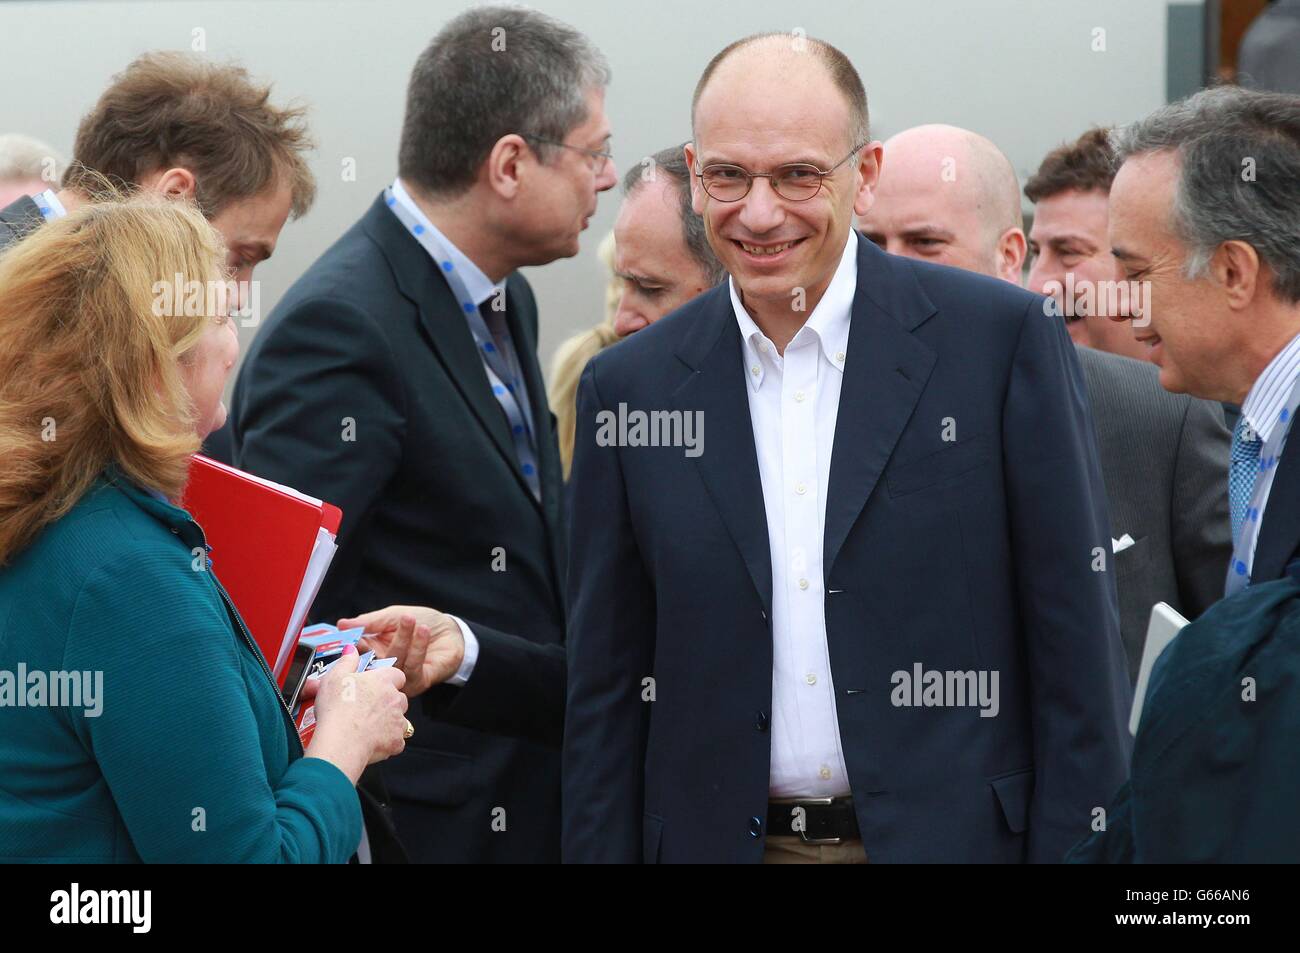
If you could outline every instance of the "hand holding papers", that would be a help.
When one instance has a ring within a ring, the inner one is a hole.
[[[319,685],[309,709],[312,714],[306,755],[327,760],[339,767],[355,784],[365,767],[401,752],[405,746],[407,697],[400,692],[405,677],[394,665],[362,672],[361,658],[353,644],[346,644],[336,661],[319,680]]]
[[[289,695],[293,718],[305,748],[310,743],[318,720],[313,702],[318,694],[322,678],[345,657],[358,654],[356,645],[364,631],[359,627],[342,631],[325,622],[304,628],[298,642],[300,653],[295,659],[294,667],[301,665],[301,674],[292,674],[285,685],[294,689]],[[359,657],[355,669],[358,673],[394,667],[395,659],[377,659],[374,651],[364,651]]]

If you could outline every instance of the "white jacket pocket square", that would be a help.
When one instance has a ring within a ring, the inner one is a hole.
[[[1113,553],[1117,554],[1135,545],[1135,542],[1129,533],[1125,533],[1118,539],[1112,538]]]

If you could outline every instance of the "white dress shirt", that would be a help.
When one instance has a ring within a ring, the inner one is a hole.
[[[1277,426],[1285,426],[1280,419],[1281,411],[1285,408],[1300,373],[1300,335],[1296,335],[1269,363],[1252,386],[1242,406],[1242,415],[1266,445]],[[1256,490],[1260,489],[1258,482],[1263,480],[1259,519],[1244,521],[1242,532],[1251,532],[1248,568],[1252,567],[1258,539],[1258,529],[1262,525],[1273,480],[1278,467],[1271,467],[1258,475]]]
[[[781,355],[743,307],[733,280],[729,282],[732,304],[743,338],[744,372],[767,519],[772,571],[773,686],[769,791],[771,797],[819,797],[848,795],[850,791],[838,726],[825,624],[823,548],[827,488],[857,273],[857,246],[852,230],[837,269],[821,300]]]

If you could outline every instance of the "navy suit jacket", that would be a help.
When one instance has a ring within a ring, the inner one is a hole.
[[[824,529],[824,611],[839,727],[864,848],[872,861],[1059,861],[1126,778],[1130,688],[1119,634],[1105,496],[1080,367],[1062,323],[1044,315],[1043,299],[999,280],[891,256],[858,237],[858,276],[831,463]],[[759,862],[763,853],[768,796],[773,669],[770,546],[746,389],[741,337],[725,283],[592,360],[580,382],[570,541],[568,691],[563,758],[564,857],[572,861]],[[703,454],[689,458],[681,447],[600,446],[597,413],[631,409],[703,411]],[[893,705],[893,672],[925,670],[998,672],[999,713],[982,718],[977,707],[901,707]]]
[[[1251,583],[1267,582],[1282,578],[1286,573],[1287,565],[1300,558],[1300,440],[1294,443],[1288,440],[1283,449],[1263,513],[1251,569]]]
[[[559,860],[559,758],[550,726],[559,723],[563,704],[564,564],[559,453],[536,353],[537,313],[531,289],[518,273],[507,278],[507,317],[535,417],[542,498],[534,499],[520,469],[505,414],[494,396],[463,313],[440,270],[380,199],[294,283],[257,334],[235,384],[231,415],[237,466],[338,505],[344,510],[338,550],[310,617],[331,622],[391,604],[429,605],[464,618],[478,637],[481,655],[465,687],[437,686],[407,712],[416,730],[404,753],[367,772],[363,786],[392,807],[399,835],[412,860],[420,862],[553,862]],[[367,822],[374,847],[377,825]]]

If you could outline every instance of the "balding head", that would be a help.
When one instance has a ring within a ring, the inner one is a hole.
[[[953,126],[935,124],[915,127],[899,133],[885,142],[883,167],[873,206],[862,219],[862,232],[889,252],[953,265],[1019,283],[1025,248],[1018,180],[1011,162],[990,140],[973,132]]]
[[[880,144],[865,141],[866,98],[858,72],[841,52],[820,41],[794,34],[768,34],[739,41],[715,56],[698,82],[692,115],[695,139],[684,150],[694,173],[709,173],[708,180],[692,177],[694,209],[704,218],[709,243],[729,274],[743,304],[780,350],[812,313],[840,263],[849,242],[853,213],[866,210],[877,173]],[[719,197],[708,190],[707,180],[721,186],[724,175],[750,191]],[[793,165],[814,167],[799,180],[784,175],[775,180],[769,174]],[[781,182],[816,186],[812,195],[781,194]]]
[[[695,121],[698,104],[707,87],[717,75],[728,74],[732,77],[762,77],[779,84],[783,77],[806,75],[810,66],[821,69],[842,96],[847,107],[850,138],[854,144],[869,141],[869,114],[866,93],[858,73],[846,56],[834,46],[819,39],[787,33],[765,33],[752,35],[733,42],[713,57],[697,82],[692,101],[692,130],[698,144]]]

